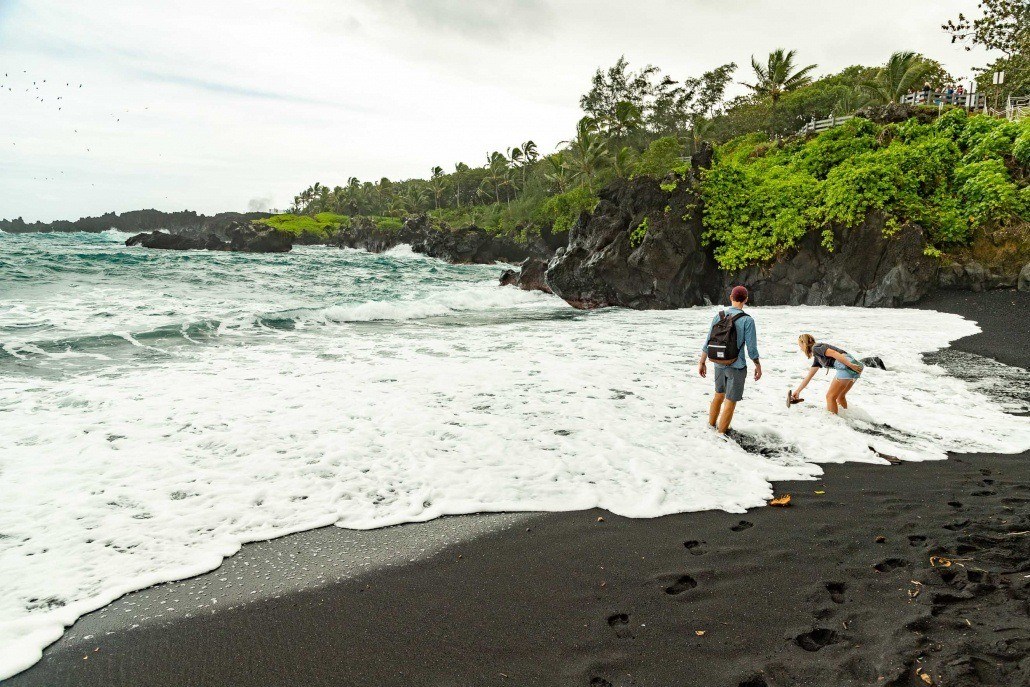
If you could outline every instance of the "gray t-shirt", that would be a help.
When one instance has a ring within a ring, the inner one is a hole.
[[[830,344],[820,343],[816,343],[813,348],[813,360],[812,367],[825,368],[829,368],[834,366],[835,360],[827,355],[827,350],[832,350],[844,355],[848,355],[847,352],[840,348]]]

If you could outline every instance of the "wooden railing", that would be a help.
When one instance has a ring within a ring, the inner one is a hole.
[[[1025,96],[1016,98],[1010,96],[1007,101],[1006,108],[1006,117],[1010,120],[1015,121],[1030,116],[1030,96]]]
[[[986,104],[986,96],[980,93],[936,91],[919,91],[902,96],[898,101],[903,104],[939,106],[944,105],[951,105],[973,109],[982,109]]]
[[[831,115],[830,117],[818,120],[814,118],[804,125],[799,132],[799,134],[816,133],[830,129],[840,125],[854,117],[854,115],[839,116]]]

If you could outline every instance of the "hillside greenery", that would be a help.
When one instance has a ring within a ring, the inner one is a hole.
[[[717,146],[715,167],[703,176],[705,238],[723,266],[730,268],[767,261],[811,231],[820,231],[831,247],[832,226],[860,223],[871,210],[882,213],[891,232],[910,221],[926,228],[933,252],[968,243],[976,236],[1027,219],[1026,167],[1030,144],[1023,127],[990,117],[949,112],[935,123],[936,107],[910,122],[882,125],[863,118],[805,141],[796,132],[810,119],[850,114],[864,107],[886,105],[927,85],[936,90],[957,82],[939,62],[918,53],[898,51],[880,65],[857,65],[824,75],[792,50],[777,49],[765,57],[751,56],[749,68],[739,77],[736,63],[722,64],[699,75],[677,78],[650,64],[634,70],[624,58],[594,74],[579,103],[584,114],[569,137],[551,154],[542,154],[532,139],[486,155],[479,166],[459,162],[448,168],[434,166],[426,178],[401,180],[349,178],[344,185],[314,184],[297,195],[289,213],[265,221],[297,234],[325,235],[358,216],[374,217],[382,227],[399,226],[402,217],[424,212],[453,226],[474,225],[524,241],[546,229],[559,232],[569,229],[581,213],[595,207],[600,189],[616,179],[650,175],[669,188],[688,170],[690,156],[703,142]],[[961,16],[941,27],[956,41],[1002,50],[1002,59],[984,67],[985,82],[997,64],[1020,65],[1027,54],[1021,2],[986,0],[990,14],[978,23]],[[727,87],[738,78],[749,89],[745,94],[726,100]],[[647,227],[637,228],[634,243],[640,243]]]
[[[893,232],[910,222],[925,228],[931,253],[967,244],[979,233],[1027,222],[1030,212],[1028,152],[1030,148],[1030,120],[1017,123],[955,109],[924,125],[914,118],[899,124],[878,125],[865,118],[854,118],[842,126],[808,140],[774,141],[760,134],[741,137],[718,148],[713,168],[704,173],[701,187],[705,210],[703,237],[721,266],[730,270],[770,260],[812,231],[821,231],[826,248],[833,248],[833,226],[857,226],[873,210],[886,219],[885,232]]]

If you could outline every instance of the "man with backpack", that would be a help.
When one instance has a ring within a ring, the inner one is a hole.
[[[707,362],[710,358],[714,365],[715,394],[710,406],[709,424],[718,429],[719,433],[727,433],[737,404],[742,399],[747,373],[747,367],[744,350],[755,364],[754,380],[758,381],[762,375],[754,319],[742,311],[749,297],[745,286],[735,286],[730,293],[731,307],[719,312],[714,318],[704,345],[699,366],[700,377],[707,377]]]

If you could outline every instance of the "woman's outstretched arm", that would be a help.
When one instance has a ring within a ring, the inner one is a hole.
[[[819,368],[815,366],[811,366],[807,374],[801,383],[798,387],[793,393],[793,398],[798,398],[800,394],[807,386],[811,380],[815,375]]]

